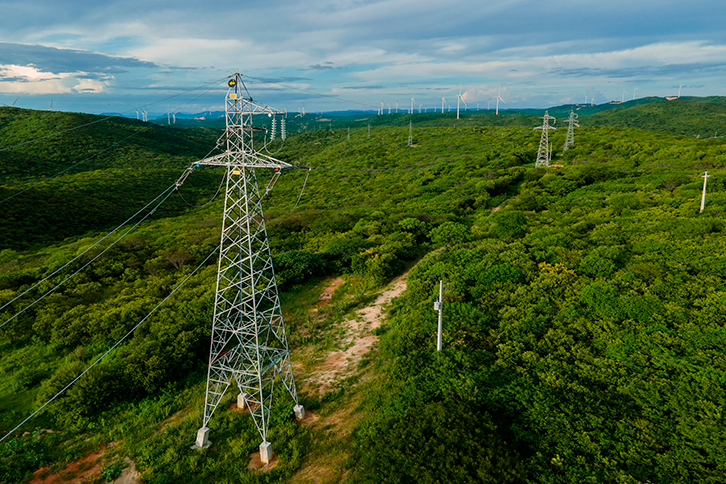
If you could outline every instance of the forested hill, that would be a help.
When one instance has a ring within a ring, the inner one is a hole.
[[[22,211],[45,206],[56,191],[30,191],[3,230],[24,230],[22,237],[3,234],[0,255],[0,305],[18,298],[0,311],[0,340],[0,434],[5,434],[112,346],[189,276],[188,282],[101,363],[0,446],[0,482],[24,482],[100,453],[104,476],[114,477],[130,458],[147,483],[245,482],[258,483],[306,482],[393,483],[479,482],[490,483],[722,483],[726,474],[726,286],[726,226],[726,142],[638,129],[603,126],[576,128],[574,147],[562,153],[565,129],[550,133],[555,152],[550,169],[533,168],[540,137],[529,117],[510,121],[524,126],[436,125],[434,116],[429,126],[413,126],[413,145],[408,147],[409,124],[352,128],[311,130],[274,145],[276,156],[314,169],[285,171],[263,204],[301,401],[314,417],[298,425],[282,386],[277,384],[269,437],[279,461],[264,473],[247,467],[261,440],[249,416],[235,408],[233,392],[220,404],[210,424],[213,446],[198,452],[190,449],[202,417],[216,273],[214,257],[203,262],[219,243],[222,201],[195,208],[180,204],[144,224],[47,297],[31,303],[90,259],[92,251],[53,276],[53,272],[91,246],[115,221],[76,226],[70,239],[40,237],[52,221]],[[349,375],[324,388],[311,376],[328,371],[329,355],[346,349],[343,321],[352,320],[395,278],[408,270],[408,289],[391,304],[375,349]],[[126,168],[104,168],[56,178],[69,187],[62,195],[80,221],[98,206],[111,210],[119,203],[104,192],[124,193],[117,184],[135,172],[134,207],[145,204],[160,192],[145,182],[158,179],[156,168],[136,168],[137,159]],[[194,171],[182,188],[192,187],[200,206],[219,187],[219,171],[207,167]],[[440,279],[445,281],[443,352],[435,352],[436,313],[432,310]],[[188,163],[187,153],[170,151],[168,175]],[[705,169],[710,174],[705,211],[698,213]],[[99,203],[80,188],[91,178]],[[339,283],[328,301],[319,295]],[[270,176],[259,169],[261,187]]]
[[[636,128],[645,130],[665,132],[703,138],[721,137],[726,136],[726,98],[722,97],[692,98],[688,96],[670,101],[663,100],[622,108],[603,111],[590,115],[580,116],[579,121],[582,126],[607,126]]]
[[[5,107],[0,109],[0,197],[3,216],[0,220],[0,239],[2,247],[19,248],[55,241],[84,234],[90,230],[102,230],[116,225],[142,207],[148,194],[160,192],[176,179],[190,162],[202,158],[214,147],[220,131],[207,128],[177,129],[120,117],[106,117],[86,114],[28,110]],[[185,192],[192,203],[207,193],[196,183],[211,174],[206,173],[188,183]],[[207,177],[202,184],[216,183]]]
[[[203,128],[181,130],[117,116],[106,116],[48,111],[38,111],[0,106],[0,181],[7,181],[52,175],[75,164],[72,173],[102,168],[130,168],[141,169],[168,166],[182,159],[190,160],[202,158],[212,147],[222,131]],[[36,139],[41,139],[36,142],[28,142]]]

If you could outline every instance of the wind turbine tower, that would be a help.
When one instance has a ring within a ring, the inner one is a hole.
[[[497,103],[496,104],[496,110],[495,115],[498,115],[499,106],[499,102],[505,103],[505,101],[501,98],[500,93],[501,95],[501,88],[499,88],[499,92],[496,98]]]
[[[574,147],[574,126],[580,127],[577,121],[578,116],[572,109],[569,118],[567,121],[568,125],[568,129],[565,142],[563,149],[563,153],[570,147]]]
[[[224,167],[226,171],[226,188],[222,227],[203,423],[197,433],[195,449],[208,447],[209,421],[232,382],[238,387],[237,406],[248,409],[261,436],[260,455],[262,462],[268,463],[272,456],[271,443],[267,441],[274,384],[277,377],[294,401],[294,414],[299,419],[304,418],[304,408],[299,404],[279,298],[256,173],[256,168],[273,169],[277,178],[281,169],[294,168],[290,164],[255,151],[253,120],[254,115],[278,116],[285,113],[242,96],[246,93],[240,73],[229,78],[225,104],[226,129],[219,142],[226,150],[218,155],[201,160],[196,164]]]
[[[462,93],[462,89],[460,85],[460,92],[457,96],[457,115],[456,119],[458,120],[459,119],[460,107],[460,102],[464,102],[466,108],[466,104],[463,98]]]
[[[445,97],[440,98],[442,99],[441,111],[442,115],[444,113]]]
[[[410,109],[409,114],[413,114],[414,110],[414,104],[415,100],[413,96],[411,99],[411,105]]]
[[[678,99],[679,98],[681,97],[681,92],[683,85],[679,85]]]
[[[542,118],[543,120],[543,126],[534,128],[535,130],[541,128],[542,132],[535,167],[549,167],[550,155],[550,148],[548,140],[548,133],[550,129],[555,130],[557,129],[549,125],[550,119],[554,122],[557,120],[553,117],[549,116],[547,110]]]

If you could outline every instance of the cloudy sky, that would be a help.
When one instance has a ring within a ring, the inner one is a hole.
[[[683,84],[683,95],[726,95],[726,2],[722,0],[615,0],[603,1],[581,0],[395,0],[379,1],[357,0],[248,0],[241,2],[210,0],[122,0],[0,1],[0,103],[30,108],[85,112],[129,112],[145,107],[151,113],[222,110],[223,78],[237,70],[248,77],[248,87],[254,98],[282,109],[307,111],[365,109],[398,104],[400,110],[410,107],[412,97],[425,108],[441,107],[441,97],[454,106],[460,88],[469,107],[485,109],[500,91],[507,108],[542,107],[571,102],[604,102],[632,98],[635,88],[637,97],[674,95]]]

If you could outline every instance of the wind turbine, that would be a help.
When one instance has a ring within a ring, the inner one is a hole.
[[[384,102],[382,99],[381,104],[380,112],[381,116],[383,114],[384,106]]]
[[[458,95],[457,96],[457,115],[456,119],[458,120],[459,119],[460,105],[460,101],[463,101],[462,92],[462,87],[460,84],[460,91]]]
[[[397,115],[398,111],[398,102],[395,102],[395,112]]]
[[[626,92],[623,92],[622,101],[623,103],[624,101],[624,100]]]
[[[501,86],[499,89],[499,92],[496,99],[497,103],[496,106],[496,110],[495,114],[498,115],[499,104],[500,100],[502,103],[506,103],[505,102],[501,97],[500,95],[501,93]]]
[[[413,96],[411,99],[411,106],[409,114],[413,114],[414,106],[414,104],[415,100]]]
[[[422,111],[422,104],[419,104],[418,113],[420,114]]]
[[[633,96],[633,100],[637,99],[636,98],[636,95],[637,87],[635,87],[634,90]]]
[[[14,107],[19,98],[19,96],[17,97],[16,98],[12,104],[11,107]]]
[[[678,98],[680,98],[681,94],[681,90],[683,85],[680,85],[679,87]]]
[[[441,112],[443,115],[444,111],[445,97],[440,98],[442,99]]]

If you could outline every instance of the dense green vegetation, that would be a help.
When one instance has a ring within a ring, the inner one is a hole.
[[[623,482],[724,482],[726,443],[722,410],[726,402],[726,325],[720,315],[726,302],[723,231],[726,143],[609,126],[578,128],[575,147],[556,159],[561,168],[533,169],[539,132],[531,130],[534,117],[511,115],[505,126],[487,126],[487,117],[439,127],[437,118],[415,125],[413,147],[406,146],[409,116],[394,125],[351,129],[310,130],[287,140],[277,157],[312,168],[298,208],[293,210],[307,172],[287,170],[264,203],[292,351],[309,359],[335,348],[338,322],[411,264],[406,294],[396,300],[380,333],[382,345],[364,365],[378,377],[333,388],[320,399],[301,393],[305,407],[323,416],[355,399],[359,422],[351,438],[345,466],[349,482]],[[214,257],[122,345],[12,439],[0,444],[0,482],[18,482],[46,463],[56,469],[112,441],[106,475],[114,476],[128,455],[148,482],[285,482],[315,452],[341,452],[307,427],[296,423],[283,392],[276,396],[271,438],[281,462],[267,474],[247,470],[248,457],[260,442],[252,421],[220,405],[212,425],[213,447],[201,452],[189,449],[201,419],[215,272]],[[175,288],[218,245],[220,200],[197,209],[184,204],[176,199],[81,273],[0,330],[0,434],[7,432],[111,346]],[[144,153],[145,161],[110,150],[104,163],[60,176],[1,204],[8,215],[0,226],[0,304],[6,302],[79,253],[174,181],[182,169],[213,146],[217,133],[199,130],[180,149],[129,139],[124,153]],[[14,157],[34,155],[42,169],[26,174],[0,153],[5,190],[21,189],[80,160],[73,137],[67,149],[61,136],[55,155],[42,156],[42,146],[26,145]],[[193,204],[202,203],[218,189],[219,172],[199,169],[181,187]],[[439,279],[446,281],[444,351],[436,355],[434,300]],[[342,274],[348,278],[314,320],[308,313],[321,291],[321,277]],[[7,111],[1,129],[42,133],[35,113]],[[137,121],[119,121],[119,133],[93,145],[97,151],[123,137],[122,129],[144,129]],[[35,291],[0,312],[0,324],[42,293]],[[698,214],[702,171],[712,173],[706,210]],[[156,127],[166,139],[182,139],[187,130]],[[45,205],[67,215],[38,218]],[[561,130],[552,137],[557,152],[566,134]],[[101,247],[67,269],[78,268]],[[259,173],[262,188],[270,175]]]
[[[681,98],[669,101],[661,100],[645,104],[640,104],[623,109],[618,109],[603,111],[581,118],[581,123],[585,126],[599,126],[628,127],[659,131],[703,138],[723,137],[726,133],[726,98],[717,97],[707,98]]]

